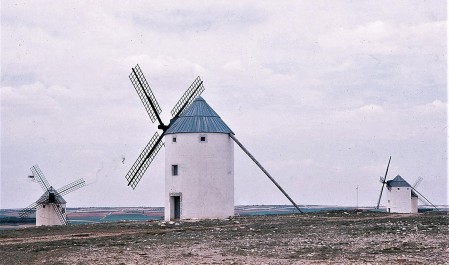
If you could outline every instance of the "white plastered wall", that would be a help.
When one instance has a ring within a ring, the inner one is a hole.
[[[417,211],[417,203],[415,208],[414,206],[413,208],[413,201],[411,195],[411,188],[409,187],[391,187],[391,189],[388,189],[387,195],[388,199],[387,210],[390,209],[390,212],[395,213],[416,213]]]
[[[42,204],[37,206],[36,211],[36,226],[45,226],[58,225],[62,225],[62,224],[57,214],[52,205],[53,204]],[[62,207],[62,211],[65,216],[65,212],[66,204],[62,204],[58,207]]]
[[[181,219],[195,219],[226,218],[234,215],[234,148],[233,141],[228,134],[218,133],[180,133],[165,135],[165,142],[166,152],[165,171],[166,178],[165,185],[165,220],[169,220],[173,213],[173,202],[170,204],[170,196],[181,196]],[[178,175],[173,177],[172,173],[172,165],[178,165]],[[200,137],[207,137],[205,142],[200,142]],[[173,142],[173,137],[176,137],[176,142]]]
[[[411,200],[411,212],[413,213],[417,213],[418,211],[418,198],[416,197],[412,197]]]

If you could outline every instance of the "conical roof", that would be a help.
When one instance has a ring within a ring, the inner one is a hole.
[[[62,204],[66,204],[66,202],[64,198],[52,187],[51,187],[37,200],[37,204],[46,204],[51,203]]]
[[[199,96],[183,111],[179,117],[172,120],[169,128],[164,134],[189,133],[224,133],[226,134],[233,133],[231,130],[211,107],[207,103],[203,98]]]
[[[392,187],[411,187],[411,185],[407,182],[399,175],[397,175],[394,179],[387,181],[387,186]]]

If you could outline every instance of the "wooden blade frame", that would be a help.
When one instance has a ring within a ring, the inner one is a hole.
[[[31,171],[32,171],[34,177],[34,181],[39,183],[42,189],[46,192],[50,187],[50,185],[42,172],[38,166],[39,165],[35,165],[31,167]]]
[[[418,177],[418,178],[412,186],[412,188],[416,189],[420,184],[422,182],[423,178],[422,177]]]
[[[200,78],[199,76],[198,76],[183,95],[181,98],[174,107],[171,112],[172,116],[175,117],[179,116],[185,108],[191,104],[204,90],[203,82]]]
[[[26,217],[30,215],[36,211],[36,208],[38,204],[38,202],[34,202],[34,203],[23,209],[19,212],[19,216],[22,218]]]
[[[383,179],[382,187],[380,193],[377,204],[376,209],[379,209],[379,207],[383,191],[384,187],[386,183],[387,174],[388,174],[389,167],[391,160],[391,156],[390,156],[386,170],[385,175]]]
[[[163,125],[162,121],[159,115],[162,111],[154,95],[139,66],[140,65],[136,65],[136,67],[131,69],[132,71],[129,77],[147,112],[150,118],[153,123],[157,120]]]
[[[163,134],[161,136],[156,132],[151,139],[131,168],[127,174],[126,179],[128,182],[128,186],[131,186],[134,190],[137,185],[145,172],[161,148],[165,144],[162,142]]]
[[[56,191],[60,196],[62,196],[74,191],[86,185],[84,179],[79,179],[75,181],[62,187]]]
[[[66,216],[67,215],[62,212],[62,206],[60,207],[58,207],[58,204],[51,204],[57,215],[60,221],[63,225],[70,225],[70,223],[67,218]]]

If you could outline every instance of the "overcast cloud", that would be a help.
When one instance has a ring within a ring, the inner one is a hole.
[[[164,149],[160,152],[135,190],[126,186],[125,175],[157,128],[150,120],[128,77],[132,67],[139,64],[163,110],[162,117],[168,123],[171,109],[197,75],[201,76],[206,89],[202,96],[235,133],[237,138],[252,152],[298,204],[356,205],[356,186],[359,190],[359,205],[374,206],[380,189],[379,176],[384,174],[388,158],[392,156],[389,179],[399,174],[412,184],[420,176],[424,178],[418,190],[435,204],[448,204],[447,155],[447,1],[241,1],[237,4],[226,1],[169,1],[103,1],[5,1],[1,2],[1,208],[22,208],[34,202],[42,193],[39,186],[27,180],[32,165],[38,164],[51,184],[58,188],[82,176],[90,185],[67,196],[68,207],[89,206],[163,206],[164,174]],[[287,200],[240,149],[235,147],[235,204],[290,204]]]

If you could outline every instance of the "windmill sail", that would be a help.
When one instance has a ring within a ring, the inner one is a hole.
[[[203,82],[201,80],[199,76],[198,76],[183,95],[171,111],[171,113],[173,117],[179,116],[185,108],[193,102],[204,90]]]
[[[127,174],[126,179],[128,182],[128,186],[131,186],[134,190],[137,185],[145,172],[161,148],[164,144],[162,140],[163,135],[159,136],[160,135],[156,132],[151,139],[131,168]]]
[[[86,185],[84,179],[79,179],[75,181],[69,184],[68,184],[61,188],[57,190],[57,193],[62,196],[74,191]]]
[[[136,67],[131,69],[132,71],[129,77],[141,100],[146,110],[149,115],[152,122],[154,123],[157,119],[162,125],[162,122],[159,115],[162,111],[154,95],[139,66],[140,65],[136,65]]]
[[[38,166],[39,165],[35,165],[31,167],[31,170],[33,174],[33,180],[38,183],[39,183],[43,191],[47,191],[50,187],[50,185],[42,172]]]
[[[38,202],[35,202],[25,208],[19,211],[19,215],[22,219],[23,218],[32,214],[36,211],[36,208],[38,204]]]
[[[416,189],[422,181],[424,179],[422,177],[418,177],[418,178],[412,186],[415,190]]]
[[[70,225],[70,223],[67,218],[65,213],[63,213],[63,209],[56,204],[51,204],[59,219],[61,223],[61,224],[66,225]]]
[[[377,204],[376,209],[379,209],[379,207],[383,191],[384,187],[386,183],[387,174],[388,174],[389,167],[391,160],[391,156],[390,156],[386,170],[385,175],[382,180],[382,186],[378,200]]]

